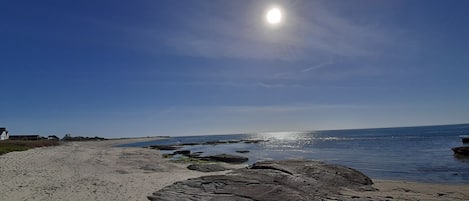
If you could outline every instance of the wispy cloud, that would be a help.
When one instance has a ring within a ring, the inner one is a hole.
[[[163,41],[172,53],[197,57],[214,58],[268,59],[273,60],[308,60],[333,56],[350,57],[370,56],[376,53],[374,47],[388,43],[393,40],[390,35],[386,34],[375,27],[357,24],[350,20],[337,15],[329,9],[316,3],[313,6],[311,2],[304,2],[305,6],[310,6],[311,10],[307,13],[296,12],[294,7],[289,8],[284,26],[274,30],[264,24],[261,15],[256,15],[248,12],[245,17],[235,16],[229,8],[224,12],[206,12],[200,9],[199,13],[207,13],[194,15],[190,18],[179,19],[180,28],[161,32],[157,35],[156,40]],[[255,1],[250,3],[260,6]]]
[[[292,104],[264,105],[229,105],[183,106],[161,108],[157,110],[150,108],[144,110],[144,114],[152,116],[152,115],[173,116],[187,115],[188,117],[196,115],[218,117],[242,116],[257,115],[280,115],[284,114],[287,115],[304,113],[313,114],[323,114],[335,111],[351,111],[371,109],[375,106],[366,105],[352,104],[328,103],[330,104],[323,103],[319,104],[309,103],[290,103]],[[133,109],[132,112],[136,112]]]
[[[383,51],[393,48],[378,48],[384,46],[397,46],[399,41],[393,33],[384,30],[380,27],[354,21],[354,17],[342,17],[334,7],[325,7],[324,2],[301,1],[294,5],[285,4],[286,20],[285,24],[277,29],[272,29],[264,24],[262,17],[262,11],[269,5],[261,1],[247,1],[242,4],[234,3],[226,5],[219,3],[198,2],[180,11],[185,14],[171,16],[171,26],[165,26],[161,30],[157,24],[150,26],[126,25],[128,26],[113,25],[116,30],[127,32],[133,38],[124,44],[134,50],[154,54],[166,54],[215,59],[211,61],[231,62],[223,59],[254,60],[263,60],[287,62],[274,68],[258,70],[253,73],[247,73],[246,67],[237,66],[238,71],[196,72],[190,72],[192,77],[202,77],[214,80],[213,84],[232,85],[254,85],[267,88],[292,87],[299,87],[310,84],[305,82],[315,80],[339,80],[354,77],[379,75],[381,69],[376,68],[369,60],[378,60]],[[179,70],[178,74],[186,73]],[[227,6],[231,8],[224,9]]]
[[[243,112],[241,113],[250,112],[256,113],[258,112],[269,113],[296,112],[303,111],[301,112],[320,110],[344,109],[358,109],[366,107],[359,105],[337,104],[298,104],[296,105],[281,105],[259,106],[227,106],[215,107],[214,109],[226,112]]]
[[[329,62],[320,63],[320,64],[310,67],[306,68],[301,70],[301,72],[306,73],[304,72],[308,72],[310,71],[319,69],[324,67],[330,64],[331,64],[333,63],[329,61]]]

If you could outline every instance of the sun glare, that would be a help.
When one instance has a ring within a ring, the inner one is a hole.
[[[268,23],[271,24],[276,24],[280,23],[282,19],[282,15],[281,11],[277,8],[271,8],[267,13],[266,18]]]

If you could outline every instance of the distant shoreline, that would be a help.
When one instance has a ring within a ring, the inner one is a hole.
[[[469,123],[459,123],[455,124],[449,124],[427,125],[405,126],[398,126],[382,127],[360,128],[354,128],[332,129],[320,129],[316,130],[312,129],[306,130],[294,130],[292,131],[302,133],[313,132],[336,131],[343,131],[364,130],[368,130],[389,129],[395,129],[404,128],[402,129],[411,128],[423,128],[427,127],[429,128],[433,127],[450,126],[468,126],[469,128]],[[212,136],[233,135],[241,135],[245,134],[262,133],[269,133],[286,132],[290,132],[290,130],[277,130],[279,131],[272,130],[270,131],[268,130],[264,131],[250,132],[244,132],[222,133],[203,133],[191,135],[185,135],[163,136],[160,137],[164,137],[172,138],[177,137],[185,137],[206,136]],[[108,138],[111,139],[120,139],[118,138]],[[139,138],[145,138],[143,137],[136,137]]]

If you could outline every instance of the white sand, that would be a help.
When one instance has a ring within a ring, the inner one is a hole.
[[[123,148],[111,147],[111,145],[152,140],[148,138],[141,138],[137,139],[131,139],[90,142],[72,142],[61,146],[33,149],[21,152],[13,152],[0,156],[0,201],[35,200],[92,201],[97,200],[113,200],[117,201],[146,200],[146,196],[159,189],[174,182],[204,175],[205,173],[187,170],[184,165],[164,161],[161,157],[158,150],[139,148]]]
[[[465,201],[469,200],[469,185],[455,184],[442,184],[422,183],[398,181],[380,180],[373,179],[374,183],[376,183],[372,186],[380,191],[357,192],[351,191],[344,191],[343,194],[359,197],[363,199],[370,197],[374,200],[395,200],[418,201],[418,200],[425,201],[448,201],[452,200],[457,201]]]
[[[175,182],[191,178],[215,173],[204,173],[187,170],[184,164],[177,164],[165,161],[160,155],[158,150],[139,148],[124,148],[112,147],[112,145],[151,140],[150,138],[139,138],[135,139],[128,139],[90,142],[73,142],[60,146],[34,149],[21,152],[13,152],[0,156],[0,201],[41,200],[85,201],[102,200],[125,201],[140,200],[144,201],[151,193]],[[370,198],[381,200],[469,200],[469,185],[452,185],[430,184],[391,181],[373,180],[377,183],[373,186],[380,191],[368,192],[357,192],[343,190],[343,194],[356,196],[358,200],[370,200]]]

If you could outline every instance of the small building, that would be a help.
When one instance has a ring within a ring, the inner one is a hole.
[[[0,127],[0,140],[7,140],[9,139],[8,130],[7,132],[6,128],[2,127],[1,129]]]
[[[60,138],[55,135],[49,135],[47,139],[52,140],[60,140]]]
[[[9,140],[39,140],[42,138],[38,135],[10,135],[9,138]]]

